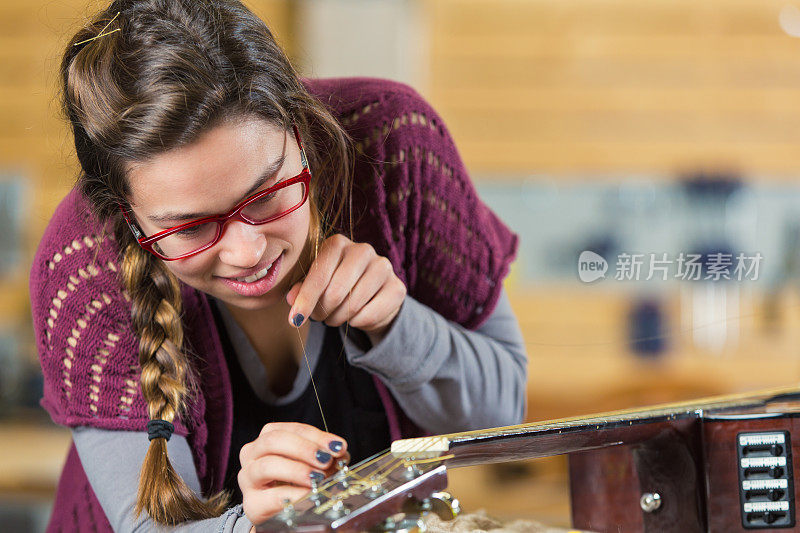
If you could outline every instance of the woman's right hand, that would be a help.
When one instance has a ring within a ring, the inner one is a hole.
[[[238,475],[238,482],[243,495],[243,511],[255,526],[282,510],[284,498],[294,502],[309,491],[312,471],[321,479],[334,473],[338,460],[350,461],[346,441],[334,434],[325,432],[306,424],[288,422],[266,424],[257,438],[241,447],[240,456],[241,469]]]

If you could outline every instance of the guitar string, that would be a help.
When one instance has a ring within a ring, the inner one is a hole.
[[[296,328],[297,332],[301,345],[304,357],[309,374],[310,379],[312,386],[321,415],[325,432],[328,432],[328,428],[326,420],[317,389],[315,383],[313,375],[308,358],[302,336],[300,332],[300,327]]]
[[[387,451],[380,455],[365,463],[358,465],[350,472],[352,473],[356,473],[391,454],[391,452]],[[322,491],[330,488],[336,485],[340,481],[333,479],[318,489],[318,490]],[[310,493],[305,496],[299,501],[301,501],[309,497]]]
[[[645,408],[632,408],[604,413],[594,416],[580,416],[508,426],[498,432],[498,428],[490,428],[468,432],[445,434],[438,437],[450,440],[467,439],[485,435],[490,436],[500,436],[527,429],[539,429],[544,430],[568,427],[576,422],[582,422],[588,425],[617,421],[621,421],[636,415],[640,417],[648,415],[653,416],[668,414],[682,408],[701,409],[705,410],[721,407],[731,407],[751,403],[759,399],[766,399],[783,394],[799,392],[797,387],[779,387],[762,391],[756,395],[749,393],[739,393],[695,400],[676,402]]]
[[[303,354],[306,364],[312,386],[322,419],[325,432],[328,432],[328,428],[327,423],[316,386],[306,350],[299,327],[297,327],[296,330],[300,341]],[[318,258],[319,246],[319,238],[314,238],[314,259]],[[304,280],[308,273],[300,260],[299,264],[303,273],[303,278]]]
[[[677,402],[673,404],[668,404],[655,409],[628,409],[615,412],[602,417],[587,418],[583,417],[575,417],[554,421],[520,425],[507,428],[506,432],[513,429],[534,428],[547,429],[561,427],[570,422],[581,419],[585,422],[601,422],[613,415],[619,416],[626,415],[654,413],[666,413],[670,408],[688,405],[702,405],[706,408],[748,399],[748,394],[735,394],[714,398],[709,398],[705,403],[701,401]],[[444,461],[453,458],[454,453],[433,458],[415,459],[399,458],[387,465],[377,477],[374,473],[371,477],[376,477],[375,482],[379,482],[384,480],[401,465],[409,466],[421,464],[427,464]],[[348,478],[354,477],[357,472],[386,457],[391,452],[387,452],[357,467],[348,474]],[[797,389],[784,387],[769,390],[764,396],[773,396],[784,392],[795,391]],[[493,434],[498,435],[503,433],[492,429],[469,432],[469,435]],[[413,453],[423,453],[436,443],[435,439],[428,439],[425,446]],[[337,484],[340,480],[333,479],[323,488],[327,490]],[[360,477],[355,483],[364,484],[364,478]],[[452,435],[468,436],[466,433]]]
[[[404,458],[399,459],[390,465],[392,468],[386,467],[388,471],[381,473],[377,480],[382,481],[402,464],[408,465],[425,464],[438,461],[443,461],[455,456],[451,454],[447,456],[425,459],[408,461]],[[309,375],[326,432],[328,432],[328,428],[321,402],[314,380],[304,343],[298,326],[297,331]],[[388,451],[375,458],[348,471],[346,478],[355,478],[356,474],[360,471],[391,454],[392,452]],[[350,317],[352,292],[352,287],[348,289],[347,303],[348,317]],[[318,489],[319,492],[326,491],[339,482],[335,478],[331,482]],[[345,322],[345,328],[344,335],[347,336],[349,329],[349,320]],[[343,343],[337,360],[341,358],[345,352]],[[315,257],[318,256],[318,242],[315,242]],[[302,501],[310,497],[310,492],[298,501]],[[364,478],[360,476],[356,482],[363,482]],[[303,267],[304,276],[308,274]],[[321,309],[327,313],[320,302]],[[427,446],[429,447],[434,443],[431,443]]]
[[[439,461],[443,461],[451,459],[455,457],[455,454],[450,454],[433,458],[423,459],[417,459],[406,462],[410,465],[415,465],[433,463]]]
[[[386,479],[391,473],[403,464],[408,464],[408,458],[402,457],[389,466],[391,467],[387,467],[387,471],[383,473],[379,478],[378,476],[378,481],[382,481]],[[414,453],[423,453],[434,444],[432,440],[425,446]]]
[[[373,473],[371,477],[376,476],[376,481],[382,481],[388,477],[392,472],[402,465],[407,466],[422,464],[427,464],[444,461],[455,457],[455,453],[442,456],[423,459],[416,459],[398,458],[382,469],[375,469],[379,474]],[[359,476],[356,480],[356,474],[369,466],[392,454],[390,452],[386,452],[370,460],[357,466],[352,470],[348,472],[347,478],[355,483],[370,483],[363,476]],[[328,490],[340,482],[340,480],[334,479],[318,488],[318,492],[327,495]],[[298,501],[298,503],[309,498],[312,493],[308,493]],[[415,453],[424,453],[423,449]],[[432,442],[429,446],[434,444]]]

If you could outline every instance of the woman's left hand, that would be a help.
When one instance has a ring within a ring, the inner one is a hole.
[[[381,340],[397,315],[406,295],[406,287],[395,274],[391,262],[385,257],[378,255],[372,246],[366,243],[355,243],[340,233],[323,240],[317,257],[310,267],[305,279],[295,284],[287,295],[287,301],[291,307],[289,322],[298,327],[309,316],[330,326],[339,326],[346,322],[352,326],[366,332],[374,345]]]

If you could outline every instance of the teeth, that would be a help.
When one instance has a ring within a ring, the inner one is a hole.
[[[262,270],[250,276],[241,278],[235,278],[237,281],[251,283],[256,281],[266,276],[268,272],[272,265],[272,263]]]

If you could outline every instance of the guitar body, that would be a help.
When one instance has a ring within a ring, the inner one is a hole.
[[[699,532],[722,533],[757,531],[787,531],[795,529],[794,505],[798,497],[791,474],[799,469],[800,415],[792,404],[779,411],[751,409],[698,412],[695,419],[655,422],[638,430],[648,430],[650,437],[637,442],[569,454],[569,470],[573,525],[578,528],[601,532]],[[660,504],[655,508],[640,501],[649,494],[658,494]],[[756,466],[742,469],[742,458]],[[783,439],[783,449],[774,442]]]

